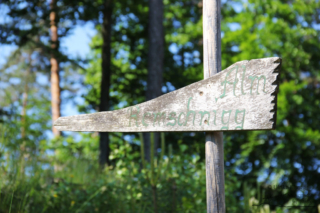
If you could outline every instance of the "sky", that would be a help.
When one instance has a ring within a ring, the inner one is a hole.
[[[89,54],[90,50],[89,43],[90,43],[92,38],[97,32],[94,28],[93,24],[89,22],[90,23],[88,23],[84,25],[79,25],[75,27],[71,33],[71,35],[61,40],[60,47],[61,45],[61,50],[65,53],[71,58],[81,57],[83,60]],[[67,116],[79,114],[78,110],[77,112],[77,107],[70,103],[68,105],[68,103],[64,105],[63,114],[63,116]],[[83,100],[80,96],[80,92],[76,98],[76,102],[80,104],[84,101]]]
[[[62,39],[60,45],[61,45],[61,49],[66,53],[70,54],[71,58],[73,57],[80,56],[81,58],[85,58],[85,56],[89,54],[90,49],[89,44],[91,42],[91,38],[96,34],[96,29],[95,31],[94,26],[92,23],[88,22],[87,24],[83,25],[77,25],[73,31],[70,36],[67,37]]]
[[[62,52],[66,54],[70,59],[79,57],[83,59],[89,54],[90,50],[89,44],[92,38],[97,32],[94,27],[93,23],[88,22],[83,25],[77,25],[69,34],[69,36],[61,38],[60,43],[60,48]],[[6,58],[10,55],[10,53],[17,48],[13,45],[4,45],[0,44],[0,67],[6,62]],[[63,105],[62,111],[62,115],[65,116],[79,114],[74,105],[68,103]],[[0,23],[4,23],[9,20],[6,14],[9,10],[4,5],[0,5]],[[170,46],[170,51],[174,52],[177,51],[177,47],[173,46]],[[82,101],[79,93],[79,97],[76,97],[76,102],[81,103]],[[235,5],[234,6],[236,10],[241,10],[241,5]],[[50,79],[41,78],[42,83]],[[231,26],[232,28],[236,28],[238,26]]]
[[[81,57],[83,59],[89,54],[90,50],[89,43],[91,42],[91,38],[96,34],[96,29],[95,31],[94,26],[92,23],[88,23],[84,25],[77,25],[72,31],[69,36],[62,39],[60,44],[61,50],[71,58]],[[16,45],[4,45],[0,44],[0,68],[6,62],[6,58],[10,55],[10,53],[16,49]],[[65,116],[77,114],[76,108],[68,103],[63,110],[64,117]],[[40,78],[41,81],[48,81],[49,79]],[[0,23],[2,19],[3,21],[3,17],[0,17]]]
[[[63,52],[71,58],[75,58],[79,57],[83,59],[90,53],[90,49],[89,44],[92,38],[97,32],[94,27],[93,23],[89,22],[83,25],[78,25],[71,31],[69,36],[65,37],[60,40],[60,47]],[[5,64],[7,58],[13,50],[14,51],[17,47],[14,45],[6,45],[0,44],[0,68]],[[62,116],[67,116],[79,114],[76,106],[70,102],[66,101],[61,107]],[[0,23],[4,23],[6,20],[5,13],[6,9],[2,7],[0,9]],[[81,97],[81,92],[80,90],[75,98],[76,102],[80,104],[84,101]],[[49,82],[49,78],[43,76],[37,80],[42,83]],[[51,132],[46,132],[46,133],[50,139],[53,136]]]
[[[60,39],[60,50],[70,58],[72,59],[81,57],[79,58],[85,59],[90,52],[89,42],[91,42],[92,38],[97,32],[95,28],[93,23],[87,22],[86,24],[80,25],[76,25],[74,29],[69,33],[69,36]],[[61,111],[61,116],[67,116],[80,114],[77,109],[77,104],[82,104],[84,100],[81,96],[85,91],[81,91],[80,89],[74,99],[74,102],[67,100],[64,96],[68,94],[61,93],[62,100]],[[16,49],[17,47],[13,45],[4,45],[0,44],[0,67],[6,62],[6,58],[10,55],[10,53]],[[8,16],[5,15],[9,10],[4,6],[0,4],[0,23],[4,23],[8,21]],[[43,84],[49,83],[49,79],[45,76],[41,76],[43,77],[37,79]],[[170,51],[175,52],[178,50],[174,45],[170,47]],[[79,85],[75,85],[76,87],[81,88],[81,84],[80,79],[79,80]],[[48,136],[52,138],[52,132],[47,132]]]

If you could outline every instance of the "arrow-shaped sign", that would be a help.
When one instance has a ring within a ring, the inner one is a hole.
[[[236,63],[219,73],[211,77],[192,84],[149,101],[133,106],[118,110],[63,117],[59,118],[53,125],[60,131],[88,131],[111,132],[133,132],[186,131],[213,131],[274,129],[276,120],[276,102],[278,87],[278,83],[277,78],[280,70],[281,60],[279,57],[274,57],[245,61],[241,61]]]

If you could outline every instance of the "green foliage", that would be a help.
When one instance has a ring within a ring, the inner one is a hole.
[[[279,56],[283,58],[283,65],[281,69],[280,84],[278,99],[277,126],[275,131],[261,131],[234,133],[228,133],[225,147],[226,159],[226,170],[231,172],[241,180],[246,180],[247,186],[253,190],[257,185],[256,181],[260,180],[262,189],[266,189],[269,185],[290,184],[288,191],[274,194],[272,199],[284,204],[296,201],[300,205],[316,205],[320,195],[318,181],[316,177],[319,176],[319,121],[320,115],[318,111],[320,94],[318,78],[320,67],[318,60],[320,47],[319,42],[319,28],[314,27],[319,21],[316,16],[320,1],[251,1],[241,4],[241,12],[237,12],[231,16],[225,17],[226,25],[223,25],[224,36],[222,40],[223,52],[223,63],[224,67],[237,61],[260,57]],[[308,209],[308,212],[317,212],[316,207]],[[275,210],[277,206],[270,206],[270,210]],[[239,200],[243,193],[239,193]]]
[[[127,141],[120,147],[112,149],[112,156],[126,156],[119,159],[114,167],[107,167],[102,174],[97,166],[92,169],[92,162],[86,162],[85,159],[81,159],[71,161],[72,157],[64,165],[63,171],[53,174],[52,170],[39,167],[25,178],[18,179],[17,175],[17,171],[7,171],[6,175],[3,175],[0,180],[1,188],[0,210],[5,212],[12,207],[12,212],[58,212],[146,212],[153,212],[154,200],[151,198],[156,189],[156,197],[157,207],[159,212],[204,212],[206,208],[205,201],[205,167],[204,162],[200,162],[199,154],[191,156],[183,154],[189,149],[181,143],[179,152],[174,153],[171,146],[167,147],[168,152],[164,152],[165,142],[163,137],[162,144],[162,153],[160,158],[154,160],[154,169],[150,171],[150,164],[141,169],[141,163],[139,151],[133,151],[131,146]],[[69,153],[76,155],[82,151],[74,150]],[[15,162],[15,166],[19,166],[19,162]]]
[[[73,134],[51,141],[46,133],[50,129],[49,88],[35,80],[48,73],[46,44],[34,43],[38,34],[47,36],[47,28],[41,25],[23,31],[16,31],[13,37],[18,45],[24,46],[9,58],[7,66],[1,69],[0,78],[0,212],[153,212],[156,206],[159,212],[206,212],[204,135],[200,133],[168,133],[159,153],[154,153],[152,164],[143,163],[141,159],[141,142],[135,134],[110,133],[111,163],[102,173],[98,166],[98,133]],[[319,0],[274,1],[268,0],[222,0],[222,69],[238,61],[264,57],[279,56],[283,58],[278,99],[277,128],[271,131],[233,132],[224,133],[226,207],[228,212],[317,212],[317,207],[295,210],[274,205],[318,205],[320,196],[319,174],[320,138],[319,126],[320,116],[320,75]],[[147,32],[148,12],[147,1],[116,1],[113,19],[112,44],[112,78],[110,106],[115,109],[143,102],[147,69]],[[165,0],[164,24],[165,28],[164,92],[169,92],[202,79],[202,3],[184,0],[173,2]],[[101,72],[101,37],[99,33],[92,38],[89,65],[87,69],[78,72],[84,77],[85,103],[78,108],[85,113],[96,111],[99,103]],[[70,8],[76,8],[80,20],[93,20],[100,32],[98,13],[92,13],[92,8],[100,10],[101,2],[75,1],[60,1],[62,5],[73,4],[66,12],[66,18],[75,21]],[[68,91],[74,79],[75,67],[64,66],[62,88]],[[17,15],[15,20],[25,20],[36,17],[32,7],[20,11],[18,6],[12,13]],[[26,120],[22,122],[22,96],[26,82],[29,86]],[[269,189],[282,184],[290,185],[285,189]],[[265,196],[271,197],[269,205],[262,203]],[[41,5],[41,10],[48,14],[48,5]],[[31,67],[31,78],[25,78],[26,71]],[[57,163],[61,170],[53,172],[53,166]],[[13,24],[2,29],[13,30]],[[24,126],[26,137],[20,136]],[[70,27],[66,27],[62,34],[69,32]],[[16,5],[11,0],[11,9]],[[31,53],[32,63],[27,58]],[[156,201],[152,200],[156,191]]]

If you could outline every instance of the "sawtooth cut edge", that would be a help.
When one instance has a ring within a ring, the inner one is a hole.
[[[275,90],[272,94],[271,92],[271,96],[273,96],[273,99],[271,103],[274,104],[272,110],[269,111],[272,113],[273,113],[273,117],[269,120],[272,122],[273,122],[272,129],[274,129],[276,128],[277,114],[277,95],[279,91],[279,81],[280,71],[282,63],[282,59],[280,58],[279,58],[273,62],[276,64],[278,64],[274,69],[273,73],[277,75],[276,78],[276,80],[271,84],[276,86]]]

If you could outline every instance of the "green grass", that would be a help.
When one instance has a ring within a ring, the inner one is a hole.
[[[162,150],[151,164],[143,159],[143,145],[140,150],[133,151],[131,145],[127,143],[122,143],[117,150],[113,150],[113,156],[117,156],[114,161],[114,165],[101,170],[96,161],[81,157],[76,157],[75,153],[67,153],[63,159],[53,158],[42,159],[42,155],[30,155],[25,160],[12,153],[0,157],[0,213],[12,212],[17,213],[37,213],[76,212],[80,213],[103,212],[117,213],[136,212],[144,213],[155,212],[206,212],[205,162],[201,160],[199,155],[192,155],[186,154],[188,147],[182,144],[176,153],[173,153],[172,146],[167,146],[162,135],[161,146]],[[244,188],[244,201],[238,201],[233,194],[240,183],[230,175],[226,174],[225,186],[226,194],[226,209],[230,212],[246,212],[244,211],[270,213],[269,206],[254,207],[253,204],[259,204],[260,190],[255,196],[251,193],[256,189]],[[58,165],[60,170],[54,171],[54,165]],[[0,137],[3,143],[7,140],[2,135]],[[286,211],[278,208],[277,213]]]

